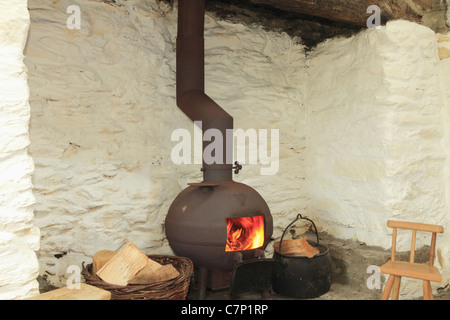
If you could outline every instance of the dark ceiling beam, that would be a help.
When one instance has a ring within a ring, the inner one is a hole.
[[[269,6],[283,10],[293,12],[324,18],[333,21],[337,21],[359,26],[364,27],[372,13],[367,13],[368,6],[376,5],[380,8],[381,22],[383,24],[390,20],[401,19],[421,23],[424,15],[429,13],[442,12],[443,19],[445,19],[445,12],[446,8],[445,1],[437,0],[342,0],[249,0],[253,4]]]

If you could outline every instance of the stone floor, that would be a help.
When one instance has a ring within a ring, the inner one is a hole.
[[[317,298],[309,299],[307,300],[380,300],[382,290],[362,290],[353,286],[345,285],[337,283],[332,283],[330,291]],[[252,292],[244,293],[234,300],[299,300],[294,298],[285,297],[271,291],[270,291],[268,296],[264,297],[258,292]],[[209,289],[206,295],[206,300],[231,300],[228,290],[210,291]],[[435,293],[433,297],[434,300],[450,300],[450,290],[448,289],[442,289]],[[188,295],[188,300],[198,300],[198,292],[194,290],[191,290]],[[420,297],[415,299],[407,299],[410,300],[422,300]]]
[[[328,247],[329,249],[332,267],[332,282],[330,290],[321,296],[311,300],[379,300],[382,293],[382,289],[377,287],[376,283],[371,281],[376,279],[376,274],[370,270],[370,266],[379,266],[386,262],[390,257],[390,251],[377,247],[371,247],[359,242],[337,239],[325,234],[320,234],[320,243]],[[233,298],[237,300],[294,300],[290,298],[282,296],[270,290],[268,294],[263,298],[260,292],[245,292]],[[221,290],[215,291],[207,290],[205,300],[231,300],[228,290]],[[443,284],[443,287],[434,292],[434,300],[450,300],[450,285]],[[428,258],[429,248],[425,247],[416,251],[416,262],[425,262]],[[42,279],[38,279],[40,282],[40,289],[41,293],[51,290],[55,288]],[[192,284],[187,297],[188,300],[198,300],[198,293]],[[379,279],[381,283],[381,288],[385,280],[384,275],[380,275]],[[405,259],[401,256],[409,256],[409,252],[400,254],[399,259]],[[409,300],[420,300],[420,298],[410,298]]]
[[[381,248],[368,246],[362,243],[352,241],[336,239],[326,234],[320,234],[321,243],[329,248],[330,255],[332,262],[332,283],[329,291],[321,296],[311,300],[379,300],[382,294],[382,285],[386,279],[384,275],[380,275],[379,279],[381,283],[377,289],[377,284],[371,281],[377,276],[371,271],[370,266],[380,266],[390,258],[390,250],[385,250]],[[263,298],[260,292],[253,292],[243,293],[236,298],[239,300],[259,300],[263,299],[274,300],[292,300],[291,298],[282,296],[270,290],[268,295]],[[206,300],[230,300],[229,290],[224,290],[214,291],[208,290],[206,296]],[[434,299],[439,300],[450,300],[450,285],[437,290],[434,295]],[[416,250],[416,261],[420,262],[428,260],[429,248],[425,247],[420,250]],[[191,289],[188,295],[188,299],[194,300],[198,299],[198,293],[195,289]],[[401,256],[409,256],[409,252],[405,252],[398,258],[404,258]],[[412,298],[408,300],[422,299],[420,298]]]

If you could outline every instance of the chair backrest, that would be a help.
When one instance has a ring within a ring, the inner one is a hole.
[[[436,233],[444,233],[444,228],[439,225],[435,225],[419,223],[400,221],[388,220],[387,225],[393,229],[392,241],[391,258],[392,261],[395,261],[396,246],[397,238],[397,229],[407,229],[412,230],[411,250],[410,257],[410,263],[414,263],[415,248],[416,236],[416,231],[432,232],[430,251],[429,263],[430,267],[434,265],[435,252],[436,240]]]

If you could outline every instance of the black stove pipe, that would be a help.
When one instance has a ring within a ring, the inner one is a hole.
[[[193,121],[201,121],[203,134],[210,129],[215,129],[221,134],[222,142],[203,141],[202,163],[203,177],[205,182],[232,180],[233,135],[227,135],[227,130],[232,133],[233,125],[233,118],[209,97],[205,94],[204,85],[204,28],[205,0],[178,0],[178,25],[176,45],[176,96],[177,106]],[[213,155],[216,160],[212,163],[204,152],[208,145],[214,142],[216,146],[221,146]]]

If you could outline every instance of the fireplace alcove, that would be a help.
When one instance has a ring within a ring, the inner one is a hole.
[[[427,217],[427,222],[448,225],[448,122],[449,116],[448,59],[438,56],[438,48],[449,45],[431,29],[414,22],[394,21],[377,29],[330,26],[311,18],[307,28],[316,25],[320,31],[303,31],[307,44],[301,41],[298,16],[287,24],[290,28],[283,33],[281,11],[269,17],[267,6],[251,13],[248,0],[243,5],[243,11],[236,10],[236,1],[207,1],[205,71],[208,76],[207,91],[231,110],[237,128],[280,129],[279,171],[270,177],[259,174],[263,163],[247,164],[235,179],[256,189],[269,205],[273,221],[273,238],[280,237],[283,228],[299,212],[314,219],[322,231],[343,239],[388,249],[385,221],[392,216],[417,221]],[[99,249],[119,250],[127,241],[132,241],[148,253],[173,254],[166,236],[164,221],[172,201],[188,184],[203,179],[198,165],[176,165],[171,160],[171,135],[175,127],[193,130],[190,119],[185,118],[175,105],[175,67],[176,1],[73,1],[81,10],[81,30],[66,29],[68,3],[28,0],[30,27],[23,58],[29,90],[30,110],[14,105],[16,112],[4,114],[4,119],[14,114],[13,120],[5,122],[5,136],[15,135],[5,143],[0,161],[11,173],[12,163],[23,166],[23,175],[31,180],[10,194],[18,196],[8,200],[8,218],[1,234],[13,234],[2,248],[6,263],[23,262],[15,270],[28,269],[30,276],[17,285],[15,274],[3,277],[27,292],[9,291],[8,299],[36,293],[35,275],[52,286],[63,286],[69,277],[68,267],[86,261]],[[449,281],[447,237],[439,246],[444,278]],[[364,282],[368,265],[377,264],[377,258],[365,260],[361,259],[358,279]],[[403,293],[408,297],[421,295],[421,287],[412,285]],[[26,130],[14,130],[19,119],[29,126],[29,142],[24,140]],[[22,157],[24,152],[8,151],[12,147],[27,150],[34,164],[33,168]],[[269,243],[264,253],[269,257],[273,250]],[[233,14],[221,9],[228,5]],[[367,247],[346,245],[353,249]],[[27,195],[32,192],[35,204]]]

